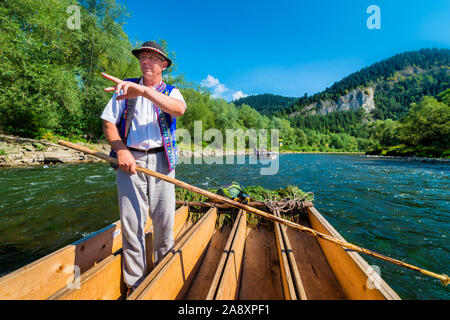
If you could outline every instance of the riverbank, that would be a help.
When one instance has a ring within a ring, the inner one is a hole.
[[[365,155],[365,153],[363,152],[353,152],[341,151],[343,152],[337,151],[297,151],[293,151],[283,150],[285,151],[280,151],[280,154],[334,154],[357,155]]]
[[[0,134],[0,167],[12,167],[31,166],[58,163],[82,163],[104,161],[95,157],[89,156],[81,152],[65,147],[59,145],[49,140],[44,139],[38,140],[14,136],[10,135]],[[202,148],[200,152],[194,148],[194,150],[189,146],[182,144],[178,146],[178,157],[200,157],[236,155],[246,155],[251,153],[248,149],[240,150],[227,150],[207,148]],[[76,143],[106,154],[110,153],[110,147],[106,141],[101,141],[98,143],[85,143],[78,142]]]
[[[446,163],[450,162],[450,158],[432,158],[428,157],[408,156],[396,156],[376,155],[364,155],[365,157],[370,158],[390,159],[396,159],[410,161],[414,161],[433,162],[442,162]]]
[[[99,159],[54,143],[51,141],[43,139],[42,140],[38,140],[2,134],[0,134],[0,167],[15,167],[41,165],[55,163],[69,163],[92,162],[102,161]],[[107,143],[91,144],[79,143],[82,145],[91,147],[103,153],[109,153],[109,147]]]
[[[31,166],[58,163],[78,163],[95,162],[104,161],[99,159],[57,144],[49,140],[43,139],[37,140],[9,135],[0,134],[0,167],[12,167]],[[254,152],[248,149],[238,150],[228,150],[220,148],[192,148],[192,146],[181,143],[178,147],[178,157],[208,157],[236,155],[250,155]],[[358,155],[371,158],[396,159],[411,161],[438,162],[450,162],[449,158],[435,158],[410,156],[369,155],[362,152],[343,152],[299,151],[281,150],[279,154],[328,154],[351,155]],[[79,144],[109,155],[110,147],[105,140],[97,143],[89,143],[76,142]]]
[[[368,151],[367,154],[369,155],[384,156],[388,156],[408,158],[412,157],[421,158],[444,159],[450,159],[450,150],[442,148],[435,146],[426,146],[418,144],[413,146],[409,145],[401,144],[399,145],[382,147]]]

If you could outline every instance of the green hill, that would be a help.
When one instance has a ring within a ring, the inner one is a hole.
[[[306,95],[297,99],[268,94],[256,95],[235,101],[236,105],[247,104],[272,119],[283,119],[285,128],[284,137],[289,136],[287,149],[303,151],[322,151],[345,150],[371,151],[376,154],[399,155],[415,155],[439,157],[448,157],[450,145],[446,134],[450,125],[446,115],[450,113],[448,100],[450,84],[450,50],[433,48],[402,53],[376,63],[351,74],[322,91],[311,96]]]
[[[297,114],[303,117],[309,114],[302,111],[307,107],[321,101],[336,100],[354,90],[370,87],[374,88],[374,101],[376,108],[371,111],[373,119],[398,119],[406,114],[411,103],[418,103],[423,96],[435,96],[450,86],[450,50],[433,48],[402,53],[373,64],[349,75],[341,80],[336,82],[330,87],[311,96],[305,95],[299,98],[276,95],[267,93],[254,95],[239,99],[232,102],[237,106],[244,104],[249,105],[263,115],[271,116],[275,115],[290,116]]]
[[[309,97],[305,96],[283,111],[283,115],[289,115],[295,112],[300,112],[307,106],[322,101],[335,100],[345,95],[352,90],[373,87],[375,92],[374,100],[376,108],[372,112],[375,119],[398,119],[405,115],[411,103],[417,103],[424,95],[435,96],[450,86],[450,49],[423,49],[416,51],[401,53],[362,69],[342,79],[323,91]]]
[[[254,95],[238,99],[232,102],[237,106],[240,106],[244,104],[248,105],[256,110],[260,113],[269,116],[273,114],[281,111],[295,102],[299,99],[295,97],[286,97],[278,95],[271,94],[265,93],[267,94],[262,94]]]

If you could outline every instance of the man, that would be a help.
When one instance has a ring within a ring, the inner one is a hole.
[[[117,154],[118,166],[116,174],[123,243],[123,268],[124,280],[128,287],[128,294],[137,287],[147,274],[145,247],[145,234],[144,229],[149,211],[154,227],[154,237],[153,241],[155,264],[174,246],[173,231],[175,204],[175,193],[173,184],[136,172],[136,165],[165,174],[173,178],[175,177],[176,153],[175,134],[176,118],[185,112],[186,104],[179,90],[163,82],[162,73],[172,63],[159,44],[150,40],[132,52],[140,61],[142,77],[138,79],[121,80],[106,74],[101,75],[117,84],[104,90],[108,92],[114,91],[113,96],[102,113],[104,135],[112,148],[112,154]]]

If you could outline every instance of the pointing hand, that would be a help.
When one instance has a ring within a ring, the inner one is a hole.
[[[131,98],[135,98],[144,95],[146,87],[129,81],[124,81],[117,78],[104,73],[101,73],[102,76],[107,79],[116,83],[116,85],[103,89],[107,92],[115,91],[115,93],[119,95],[119,94],[122,89],[122,95],[118,96],[115,100],[121,100]]]

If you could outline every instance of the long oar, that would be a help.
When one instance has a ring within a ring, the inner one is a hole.
[[[136,171],[138,171],[168,182],[180,187],[197,193],[216,201],[224,203],[234,207],[239,208],[270,220],[299,230],[308,234],[328,241],[357,252],[363,253],[376,258],[404,267],[421,273],[438,279],[446,286],[450,281],[450,278],[444,274],[438,274],[381,254],[341,240],[326,234],[321,233],[315,230],[278,217],[260,210],[202,189],[165,175],[142,167],[136,166]],[[114,164],[118,164],[117,159],[111,157],[107,155],[76,144],[61,140],[58,140],[59,144],[99,158]]]

